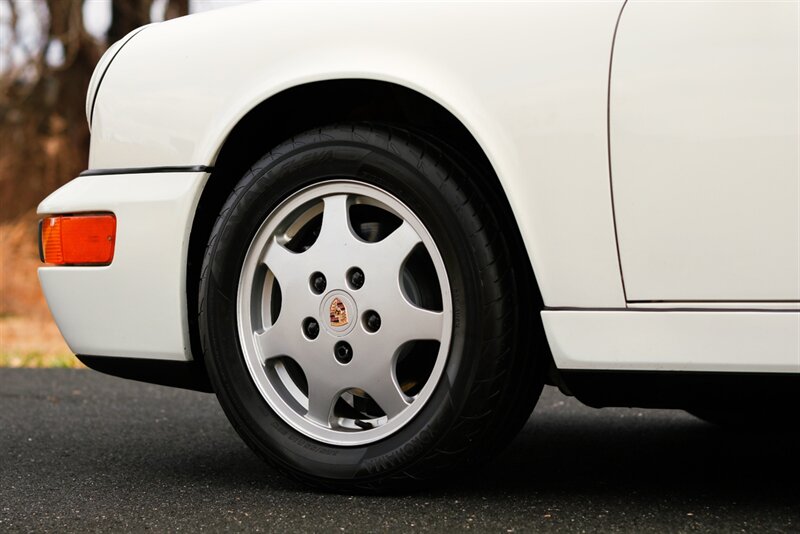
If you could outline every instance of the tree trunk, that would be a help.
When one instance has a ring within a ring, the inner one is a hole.
[[[85,99],[89,81],[95,65],[105,47],[85,31],[82,13],[84,0],[46,0],[49,22],[42,50],[29,58],[30,66],[38,75],[32,79],[2,80],[0,102],[0,222],[11,220],[29,211],[49,193],[84,170],[88,164],[89,132],[85,115]],[[136,28],[149,23],[153,0],[112,0],[112,19],[107,34],[107,45],[117,41]],[[164,17],[169,18],[188,14],[188,0],[169,0]],[[63,63],[59,66],[47,65],[47,46],[63,48]],[[12,22],[12,36],[16,37],[14,1],[6,0]]]
[[[107,33],[107,42],[109,45],[122,38],[134,29],[150,22],[150,12],[153,0],[112,0],[112,20]]]

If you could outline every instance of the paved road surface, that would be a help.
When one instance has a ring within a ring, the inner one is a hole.
[[[478,531],[649,532],[800,532],[800,434],[730,433],[703,423],[681,412],[622,409],[591,410],[549,388],[525,430],[500,459],[487,466],[484,471],[434,491],[398,497],[344,496],[310,492],[283,479],[251,454],[230,428],[213,396],[132,382],[82,370],[0,370],[0,531],[171,530],[196,531],[236,530],[345,532],[374,530],[427,531],[474,530]]]

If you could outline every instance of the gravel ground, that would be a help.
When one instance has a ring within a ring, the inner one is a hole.
[[[526,428],[502,456],[474,474],[422,493],[390,497],[332,495],[309,491],[286,480],[254,457],[231,429],[213,396],[127,381],[84,370],[0,369],[0,532],[35,531],[220,531],[224,530],[338,532],[472,530],[494,532],[800,532],[800,434],[771,434],[753,431],[730,432],[708,425],[682,412],[627,409],[590,409],[548,387]]]

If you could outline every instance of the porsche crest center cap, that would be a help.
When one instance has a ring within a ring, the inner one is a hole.
[[[320,309],[320,323],[324,325],[325,329],[336,336],[343,336],[350,332],[357,322],[358,314],[355,302],[345,291],[337,290],[329,293],[323,300]]]
[[[335,297],[330,304],[330,323],[332,327],[338,327],[345,326],[349,323],[346,306],[339,297]]]

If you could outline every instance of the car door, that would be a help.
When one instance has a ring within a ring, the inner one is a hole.
[[[609,132],[612,184],[619,252],[627,302],[631,303],[674,302],[763,302],[794,303],[800,300],[800,174],[799,133],[800,5],[799,1],[707,1],[697,2],[629,0],[621,15],[613,52],[609,101]]]

